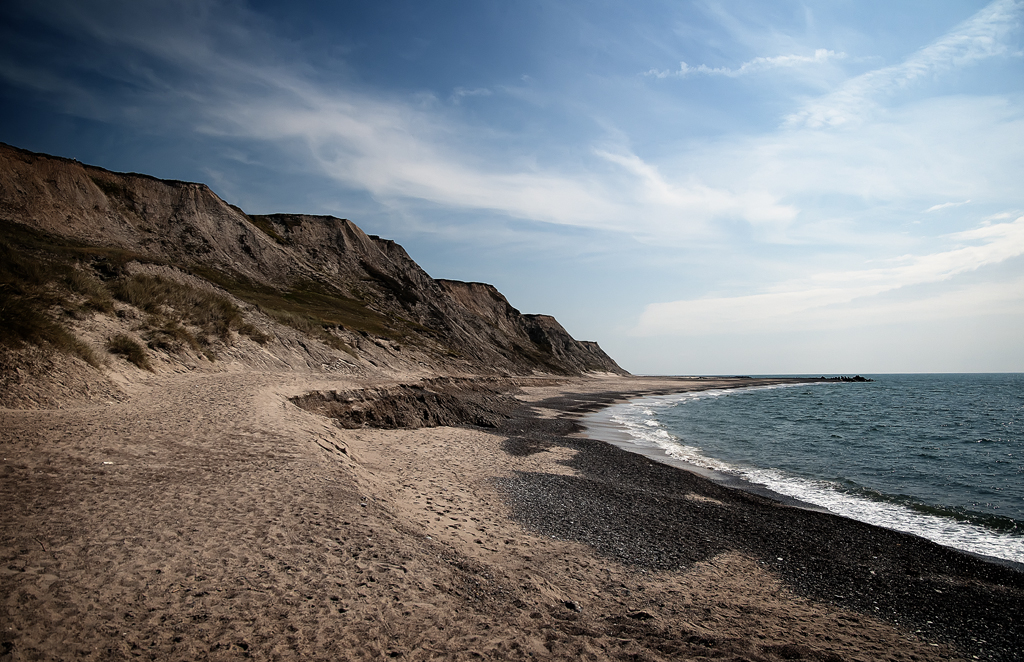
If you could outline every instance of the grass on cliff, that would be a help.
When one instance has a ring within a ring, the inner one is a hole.
[[[33,259],[22,254],[6,239],[0,242],[0,345],[16,349],[28,344],[50,347],[63,353],[76,355],[97,368],[101,363],[91,348],[75,336],[63,321],[61,317],[79,318],[88,310],[112,311],[112,299],[103,290],[98,280],[68,264],[57,261]]]
[[[225,297],[158,276],[125,274],[128,263],[166,265],[166,261],[122,249],[95,246],[43,232],[0,218],[0,328],[0,343],[17,348],[25,343],[50,346],[62,352],[75,354],[97,366],[99,361],[87,345],[76,339],[66,323],[95,311],[113,315],[115,300],[124,301],[149,314],[139,331],[151,349],[176,350],[187,346],[214,358],[207,335],[227,340],[232,330],[265,344],[270,338],[244,320],[240,311]],[[284,291],[260,284],[236,273],[228,273],[204,266],[194,266],[187,270],[253,305],[278,322],[309,335],[334,348],[356,356],[351,347],[331,331],[339,329],[410,343],[416,335],[436,335],[436,331],[410,320],[372,310],[366,302],[349,297],[327,285],[310,281],[293,283]],[[403,290],[405,284],[386,282],[394,290]]]
[[[41,232],[10,221],[0,220],[0,345],[17,349],[27,344],[52,348],[60,352],[76,355],[98,368],[100,361],[94,352],[71,331],[69,322],[82,319],[93,311],[113,316],[115,299],[127,302],[150,314],[140,330],[152,348],[177,350],[186,345],[214,358],[209,346],[209,335],[228,340],[232,329],[263,344],[270,339],[262,331],[245,322],[239,309],[225,297],[168,279],[145,275],[124,276],[125,266],[132,261],[159,265],[161,261],[120,249],[98,247]],[[185,328],[186,323],[194,328],[196,333]]]
[[[138,342],[126,335],[120,334],[109,339],[107,343],[107,348],[109,352],[125,356],[125,358],[138,367],[149,371],[153,371],[152,365],[149,361],[148,356],[145,350]]]
[[[198,289],[186,284],[158,276],[142,274],[136,274],[111,283],[114,297],[152,315],[146,322],[148,342],[152,348],[174,348],[173,342],[182,342],[196,349],[201,345],[209,344],[206,336],[213,335],[225,342],[230,342],[232,329],[262,344],[268,341],[269,337],[252,325],[245,322],[241,311],[226,298],[213,292]],[[182,326],[182,322],[199,328],[200,334],[198,338]]]
[[[309,281],[294,283],[288,290],[281,291],[256,283],[238,273],[229,275],[207,268],[194,268],[196,274],[215,283],[240,299],[255,306],[275,320],[319,339],[326,344],[354,355],[353,350],[338,337],[330,333],[330,329],[339,328],[394,340],[408,340],[411,332],[434,333],[430,329],[409,320],[385,315],[369,308],[366,303],[346,296],[326,285]]]

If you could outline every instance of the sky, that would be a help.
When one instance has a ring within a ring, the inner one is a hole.
[[[648,1],[382,0],[358,2],[235,0],[0,0],[0,141],[116,170],[207,183],[221,198],[250,212],[329,214],[353,220],[366,232],[397,240],[432,277],[493,283],[521,312],[553,314],[577,339],[597,341],[624,368],[638,374],[850,374],[1024,371],[1024,0],[820,0]]]

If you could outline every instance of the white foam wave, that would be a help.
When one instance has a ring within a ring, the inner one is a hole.
[[[705,455],[700,447],[688,445],[667,430],[655,417],[659,411],[683,402],[712,397],[720,397],[748,389],[727,389],[654,397],[613,406],[608,412],[611,420],[625,429],[635,445],[650,448],[659,448],[670,457],[699,467],[737,476],[751,483],[761,485],[776,493],[827,509],[832,513],[867,523],[920,536],[940,544],[983,555],[1024,563],[1024,537],[936,515],[921,513],[902,505],[872,500],[843,491],[839,485],[826,481],[809,479],[788,474],[778,469],[738,467]],[[759,389],[786,387],[790,385],[755,387]]]
[[[764,486],[777,493],[825,508],[833,513],[871,524],[923,537],[937,543],[962,550],[1017,562],[1024,563],[1024,537],[990,530],[981,526],[936,515],[921,513],[902,505],[877,501],[844,492],[835,484],[792,476],[775,469],[750,469],[734,471],[747,481]]]

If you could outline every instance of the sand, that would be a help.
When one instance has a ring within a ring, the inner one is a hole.
[[[239,372],[219,374],[149,375],[127,384],[128,400],[74,409],[0,410],[0,660],[71,659],[235,660],[534,659],[938,660],[985,654],[1008,660],[1020,626],[998,642],[972,645],[956,624],[928,629],[915,615],[882,613],[823,594],[821,581],[800,581],[800,568],[769,561],[755,540],[765,529],[722,530],[719,516],[776,523],[771,536],[785,540],[806,522],[812,534],[791,536],[802,546],[827,548],[848,531],[833,520],[730,490],[681,471],[585,438],[574,423],[579,414],[621,396],[709,386],[710,382],[614,377],[523,381],[523,411],[500,428],[450,427],[409,430],[339,429],[332,421],[295,407],[287,398],[315,390],[358,388],[360,384],[330,375]],[[1000,596],[1019,606],[1024,589],[1010,569],[935,571],[949,561],[926,546],[917,584]],[[670,540],[680,532],[659,517],[680,504],[693,504],[686,516],[692,540]],[[841,581],[860,558],[846,552],[835,567]],[[830,558],[803,574],[829,576]],[[655,512],[653,534],[642,534],[647,514]]]

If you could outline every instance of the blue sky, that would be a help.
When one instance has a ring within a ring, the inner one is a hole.
[[[433,277],[492,282],[521,310],[554,314],[577,339],[596,340],[629,371],[660,374],[1024,371],[1024,1],[915,1],[555,2],[467,1],[351,2],[6,0],[0,4],[0,141],[118,170],[208,183],[222,198],[251,212],[333,213],[401,243]]]

